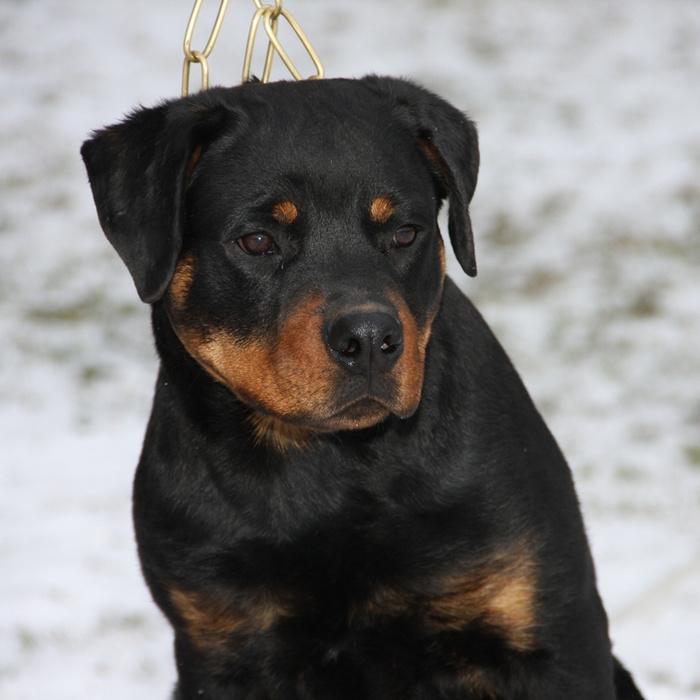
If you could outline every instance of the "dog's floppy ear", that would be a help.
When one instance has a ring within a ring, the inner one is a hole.
[[[394,101],[395,109],[401,119],[421,141],[423,148],[431,163],[437,180],[444,188],[442,196],[449,196],[449,208],[448,225],[450,238],[456,257],[466,273],[471,276],[476,276],[476,262],[469,207],[477,182],[479,163],[478,139],[475,125],[461,112],[444,100],[430,92],[410,82],[399,79],[374,76],[367,76],[363,81],[375,91],[389,97]]]
[[[175,100],[153,108],[139,109],[120,123],[96,132],[82,146],[81,153],[87,169],[100,223],[107,237],[126,265],[133,278],[140,297],[144,302],[152,303],[162,296],[172,276],[182,245],[184,218],[184,196],[188,178],[201,152],[201,146],[232,112],[219,99],[197,96],[184,100]]]

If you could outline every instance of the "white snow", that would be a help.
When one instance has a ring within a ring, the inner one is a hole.
[[[464,108],[480,124],[482,173],[473,208],[480,276],[469,281],[453,263],[451,273],[478,304],[511,355],[572,464],[587,522],[616,649],[650,699],[683,700],[700,697],[700,9],[697,0],[594,0],[572,4],[556,0],[286,0],[322,58],[329,77],[384,73],[413,77]],[[0,696],[14,699],[167,698],[174,679],[170,633],[140,579],[130,521],[130,484],[148,411],[156,367],[147,318],[125,270],[99,230],[77,149],[89,130],[115,121],[139,103],[148,104],[179,94],[182,38],[191,7],[190,0],[104,3],[87,0],[0,1],[1,81],[0,140]],[[234,2],[211,60],[213,83],[237,84],[253,2]],[[219,2],[208,0],[193,45],[202,46]]]

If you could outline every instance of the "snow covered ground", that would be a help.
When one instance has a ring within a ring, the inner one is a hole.
[[[480,123],[483,171],[473,208],[480,275],[469,281],[453,265],[452,272],[496,329],[572,463],[587,521],[616,648],[651,700],[686,700],[700,697],[700,7],[698,0],[590,0],[578,3],[548,0],[286,0],[320,53],[330,77],[378,72],[410,76],[448,97]],[[182,39],[191,1],[0,0],[0,466],[0,696],[14,699],[166,698],[174,678],[170,634],[140,580],[129,516],[130,483],[149,406],[155,367],[146,309],[139,304],[129,277],[99,230],[77,148],[90,129],[112,122],[138,103],[148,104],[179,93]],[[212,60],[212,82],[236,84],[253,3],[236,1]],[[201,23],[209,26],[218,2],[208,0]]]

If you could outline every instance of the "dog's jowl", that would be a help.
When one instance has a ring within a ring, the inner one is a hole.
[[[102,228],[130,271],[141,299],[152,306],[153,329],[161,364],[134,491],[134,517],[142,568],[153,596],[174,628],[179,699],[497,700],[604,700],[641,698],[631,678],[613,655],[569,468],[506,356],[473,305],[445,275],[445,249],[436,219],[443,200],[449,201],[449,241],[466,274],[477,273],[468,207],[476,184],[479,159],[475,127],[462,113],[431,93],[403,80],[372,78],[260,84],[213,90],[137,111],[121,123],[95,133],[82,149]]]

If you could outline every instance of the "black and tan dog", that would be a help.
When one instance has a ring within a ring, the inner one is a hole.
[[[479,157],[475,127],[460,112],[431,93],[401,80],[372,77],[217,89],[134,113],[122,123],[96,133],[82,148],[103,229],[131,272],[142,301],[150,303],[161,369],[135,485],[134,514],[141,561],[152,594],[174,628],[179,681],[176,699],[506,700],[640,699],[631,677],[612,656],[604,613],[569,469],[510,362],[478,313],[445,275],[445,251],[436,220],[443,199],[449,198],[449,235],[458,260],[469,275],[476,273],[468,206],[476,184]]]

